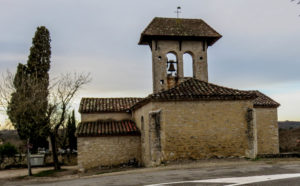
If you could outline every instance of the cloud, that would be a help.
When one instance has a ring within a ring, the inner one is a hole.
[[[93,80],[78,96],[95,96],[107,97],[118,96],[144,96],[152,91],[152,81],[151,52],[148,46],[137,46],[141,32],[155,16],[166,17],[176,17],[174,11],[179,4],[182,8],[182,17],[189,18],[202,18],[224,36],[208,52],[209,78],[211,82],[235,88],[248,89],[261,89],[268,92],[272,95],[276,88],[284,84],[291,84],[299,82],[300,56],[299,50],[300,36],[299,11],[298,6],[288,1],[260,0],[245,0],[241,1],[233,0],[191,0],[181,1],[177,0],[151,1],[130,0],[126,1],[92,0],[88,1],[32,0],[23,1],[9,0],[2,0],[0,4],[0,25],[6,25],[0,28],[0,73],[8,69],[14,71],[18,62],[26,63],[32,38],[37,26],[44,25],[50,30],[52,41],[52,53],[51,76],[55,76],[61,73],[77,71],[91,72]],[[283,108],[287,109],[294,108],[291,103],[283,99]],[[280,110],[280,117],[298,114],[292,109],[289,114]]]

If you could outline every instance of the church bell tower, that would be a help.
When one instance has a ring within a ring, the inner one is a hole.
[[[151,49],[152,53],[153,88],[153,92],[156,93],[160,91],[169,89],[182,82],[189,77],[185,77],[183,71],[184,64],[183,55],[187,53],[192,57],[192,65],[193,73],[192,77],[203,81],[208,82],[207,52],[208,47],[213,45],[216,41],[222,37],[222,36],[202,20],[200,19],[163,18],[154,18],[142,33],[140,38],[139,45],[149,45]],[[169,54],[176,56],[172,59],[168,58]]]

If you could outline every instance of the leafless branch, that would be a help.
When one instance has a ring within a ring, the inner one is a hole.
[[[10,101],[11,97],[11,95],[15,90],[13,82],[14,78],[14,74],[7,70],[6,73],[2,73],[0,79],[0,108],[5,111],[7,110],[7,107]]]
[[[47,113],[49,125],[47,126],[51,129],[58,130],[64,123],[72,105],[72,101],[76,94],[84,85],[89,83],[91,80],[90,74],[78,73],[66,73],[68,74],[63,74],[58,77],[51,79],[50,84],[48,88],[49,93],[48,98],[48,109]],[[11,94],[16,91],[14,87],[14,74],[8,71],[2,74],[0,78],[0,107],[3,111],[7,112],[7,107],[11,99]],[[37,90],[41,89],[40,85],[30,81],[26,82],[23,83],[31,86],[31,88],[36,90],[31,92],[37,95],[31,95],[31,97],[39,99],[37,97],[43,95]],[[19,106],[25,105],[31,105],[27,103],[34,100],[29,99],[25,99]],[[39,109],[44,104],[36,104],[34,109]],[[27,109],[20,108],[20,112]]]
[[[57,130],[63,125],[66,119],[66,117],[70,109],[72,102],[73,99],[80,88],[84,85],[90,82],[91,80],[90,74],[85,74],[81,73],[81,74],[76,73],[72,74],[68,73],[60,76],[57,80],[50,93],[49,106],[49,112],[51,127],[52,129]]]

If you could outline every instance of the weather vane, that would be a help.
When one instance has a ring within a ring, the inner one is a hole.
[[[174,12],[177,14],[177,18],[179,18],[179,14],[181,13],[180,9],[181,11],[181,7],[179,6],[178,6],[176,11]]]

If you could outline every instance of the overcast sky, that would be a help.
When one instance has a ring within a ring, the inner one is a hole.
[[[77,107],[81,97],[119,97],[138,96],[143,97],[152,92],[151,53],[149,47],[137,45],[141,33],[154,17],[176,17],[175,11],[177,6],[182,6],[181,18],[202,18],[223,36],[215,45],[209,48],[208,53],[209,81],[217,84],[234,88],[249,90],[258,89],[282,104],[279,110],[279,120],[300,120],[300,16],[300,6],[288,0],[153,0],[76,0],[0,0],[0,74],[8,69],[14,72],[18,62],[26,63],[32,39],[37,26],[45,25],[50,31],[52,40],[51,44],[52,48],[51,78],[66,72],[91,72],[93,81],[79,93],[75,100]]]

